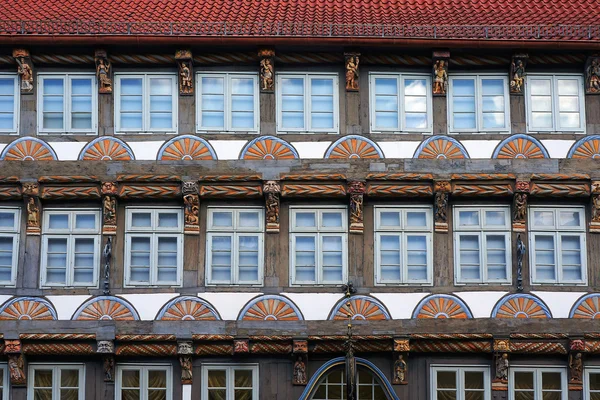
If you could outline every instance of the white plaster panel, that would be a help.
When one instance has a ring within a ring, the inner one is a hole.
[[[386,306],[390,313],[392,319],[411,319],[413,311],[417,305],[422,299],[431,293],[371,293],[372,296],[378,299]]]
[[[476,291],[478,292],[455,292],[454,294],[464,301],[472,312],[473,318],[490,318],[493,308],[500,299],[508,293],[506,292]]]
[[[83,142],[47,142],[53,148],[56,153],[59,160],[64,161],[68,161],[77,160],[80,153],[82,149],[87,143]]]
[[[537,296],[543,300],[551,311],[553,318],[568,318],[570,310],[574,304],[579,298],[588,292],[544,292],[532,291],[531,293]]]
[[[218,312],[223,320],[237,320],[239,314],[243,307],[252,299],[263,294],[261,293],[231,293],[227,292],[223,293],[213,292],[207,292],[203,293],[198,293],[199,297],[211,303]]]
[[[9,299],[13,297],[14,296],[8,295],[0,295],[0,307],[4,305],[5,302]]]
[[[291,142],[291,144],[297,151],[299,155],[300,159],[323,159],[326,151],[333,142]]]
[[[131,303],[139,314],[141,320],[154,320],[160,309],[170,300],[180,295],[177,293],[153,293],[151,294],[125,294],[120,296]]]
[[[8,145],[6,144],[0,144],[0,152],[4,150],[4,148]]]
[[[61,320],[70,320],[75,312],[84,302],[88,300],[92,296],[84,295],[66,295],[62,296],[45,296],[54,306],[56,310],[58,319]]]
[[[548,152],[550,158],[566,158],[569,150],[575,142],[574,140],[541,140],[541,142],[544,146]]]
[[[136,160],[156,160],[159,148],[166,142],[160,141],[131,141],[127,142],[134,154]]]
[[[330,293],[283,293],[281,294],[291,299],[295,303],[302,313],[305,320],[327,320],[328,316],[335,305],[344,296],[340,294]]]
[[[235,160],[239,159],[240,153],[242,149],[247,142],[242,140],[212,140],[208,142],[213,146],[219,160]]]
[[[500,142],[499,140],[463,140],[459,142],[464,146],[468,153],[470,158],[475,159],[491,159],[492,156],[495,149]]]
[[[412,158],[416,149],[421,142],[415,141],[381,141],[377,143],[381,149],[386,159],[387,158]]]
[[[190,384],[183,384],[182,387],[182,400],[191,400],[192,398],[192,385]]]

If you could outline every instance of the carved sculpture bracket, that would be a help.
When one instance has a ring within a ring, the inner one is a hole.
[[[293,340],[293,355],[294,359],[293,372],[293,377],[292,381],[293,385],[306,385],[308,382],[307,368],[308,360],[308,344],[307,340]]]
[[[26,386],[25,360],[21,352],[22,348],[20,340],[4,340],[4,352],[8,359],[8,364],[10,377],[10,381],[13,386]]]
[[[178,50],[175,54],[175,59],[177,63],[178,67],[178,80],[179,94],[182,96],[190,96],[194,94],[193,75],[193,61],[192,52],[189,50]]]
[[[199,220],[200,201],[198,184],[193,181],[183,183],[182,189],[184,205],[184,214],[185,222],[184,233],[191,235],[200,235]]]
[[[512,228],[514,232],[525,232],[526,230],[527,209],[528,197],[530,190],[530,181],[520,181],[516,181],[515,192],[513,202],[512,224]]]
[[[41,235],[41,203],[39,197],[39,186],[37,182],[27,182],[22,184],[22,190],[24,202],[25,202],[27,218],[26,225],[26,235]]]
[[[492,391],[508,391],[509,365],[510,341],[507,339],[496,339],[493,343],[493,349],[495,369],[495,375],[492,381]]]
[[[591,220],[590,222],[589,231],[593,233],[600,233],[600,181],[593,181],[591,185]]]
[[[116,235],[117,225],[117,187],[116,183],[110,182],[103,182],[101,187],[103,207],[103,216],[102,235]]]
[[[585,66],[585,88],[586,94],[600,94],[600,55],[595,54],[587,58]]]
[[[350,195],[350,203],[349,207],[350,211],[350,223],[349,232],[351,233],[362,234],[364,230],[364,195],[366,191],[366,186],[365,182],[359,181],[353,181],[348,183],[348,192]]]
[[[21,94],[34,94],[34,75],[33,64],[30,55],[29,51],[24,49],[14,49],[13,52],[13,57],[17,63],[18,67],[17,72],[21,79],[20,87],[21,89]]]
[[[448,68],[450,55],[450,51],[434,51],[432,59],[433,63],[433,83],[432,90],[434,96],[445,96],[447,92],[448,86]]]
[[[510,93],[514,95],[523,95],[524,89],[524,82],[526,71],[527,62],[528,58],[529,58],[527,54],[514,54],[511,60],[509,81],[510,89]]]
[[[434,210],[435,228],[435,232],[444,233],[448,233],[448,218],[449,196],[451,189],[451,185],[449,181],[436,181],[434,184]]]
[[[280,229],[280,202],[281,188],[278,181],[270,180],[272,181],[266,181],[263,185],[263,192],[265,195],[266,217],[266,232],[271,233],[278,233]]]
[[[268,93],[274,92],[275,83],[274,64],[274,58],[275,54],[274,50],[270,49],[262,49],[258,51],[258,55],[260,60],[260,88],[261,92]]]
[[[113,90],[113,86],[111,74],[112,72],[112,66],[108,58],[106,50],[95,50],[95,56],[96,74],[98,81],[98,90],[100,94],[111,94]]]
[[[346,91],[359,91],[359,73],[360,53],[350,52],[344,54],[345,64]]]
[[[568,385],[569,391],[583,391],[583,369],[584,371],[583,353],[585,350],[585,345],[583,340],[577,339],[575,340],[571,340],[569,347],[570,351],[568,364],[569,366],[569,383]]]
[[[397,385],[408,385],[408,358],[410,349],[409,340],[407,339],[403,339],[393,338],[393,363],[392,384]]]

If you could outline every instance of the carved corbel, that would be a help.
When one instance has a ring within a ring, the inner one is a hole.
[[[445,96],[447,92],[448,86],[448,68],[449,64],[450,52],[448,51],[434,51],[432,56],[433,66],[433,82],[432,91],[434,96]]]
[[[344,54],[345,62],[346,86],[347,91],[359,91],[359,71],[360,53],[351,52]]]
[[[493,348],[495,371],[494,379],[492,381],[492,390],[497,391],[508,391],[508,381],[510,342],[508,339],[495,339],[493,343]]]
[[[41,203],[39,197],[39,186],[37,182],[26,182],[22,184],[22,190],[24,202],[25,202],[27,218],[26,227],[26,235],[41,235]]]
[[[571,339],[569,349],[570,349],[569,358],[569,391],[583,391],[583,373],[584,367],[583,354],[585,350],[585,346],[584,341],[580,339],[572,340]]]
[[[115,349],[114,342],[109,340],[98,340],[97,343],[97,348],[96,353],[102,355],[103,362],[104,380],[106,382],[114,382],[115,376],[115,356],[114,358]]]
[[[263,193],[265,194],[266,216],[266,232],[271,233],[278,233],[280,229],[280,202],[281,188],[278,181],[271,180],[265,182],[263,185]]]
[[[451,189],[451,185],[449,181],[436,181],[434,184],[434,210],[435,232],[446,233],[448,232],[448,218],[449,196]]]
[[[117,187],[116,183],[110,182],[103,182],[101,188],[103,208],[103,214],[102,235],[116,235],[117,225]]]
[[[353,181],[348,183],[348,192],[350,195],[350,225],[349,232],[352,233],[362,234],[364,230],[363,216],[364,202],[364,195],[366,191],[366,186],[365,182],[359,181]]]
[[[275,54],[274,50],[270,49],[262,49],[258,51],[258,55],[260,60],[260,86],[261,92],[269,93],[274,92],[275,81],[274,66],[274,58]]]
[[[249,353],[249,340],[247,339],[240,339],[238,340],[234,340],[234,345],[233,350],[234,354],[242,354]]]
[[[393,363],[392,380],[392,384],[397,385],[408,385],[408,359],[410,348],[409,340],[407,339],[393,338]]]
[[[191,50],[178,50],[175,54],[175,59],[177,63],[178,67],[179,85],[179,94],[182,96],[194,95],[193,75],[193,59]]]
[[[509,81],[510,89],[510,93],[516,95],[522,95],[524,91],[524,80],[526,72],[526,68],[528,59],[528,54],[514,54],[511,60]]]
[[[24,357],[21,351],[21,344],[20,340],[7,340],[4,341],[4,352],[7,356],[10,376],[10,381],[13,386],[26,386],[25,361]]]
[[[185,222],[184,233],[191,235],[199,235],[200,231],[199,224],[199,215],[200,205],[198,184],[194,181],[188,181],[183,183],[182,188],[184,207],[184,214]]]
[[[513,231],[518,232],[525,232],[526,223],[527,215],[527,205],[528,197],[530,190],[530,181],[516,181],[515,192],[513,202],[512,225]]]
[[[600,233],[600,181],[593,181],[591,185],[591,219],[589,228],[590,232],[595,233]]]
[[[178,344],[178,352],[181,369],[181,383],[185,385],[191,385],[193,378],[193,364],[192,360],[193,348],[193,343],[190,341],[179,341]]]
[[[96,74],[98,82],[98,89],[100,94],[111,94],[113,90],[112,74],[112,66],[108,58],[106,50],[95,50],[95,56]]]
[[[13,57],[18,64],[18,68],[17,70],[18,74],[21,78],[21,82],[20,86],[21,90],[21,94],[33,94],[34,90],[34,75],[33,64],[30,55],[29,51],[24,49],[13,49]]]
[[[595,54],[588,57],[585,64],[585,88],[586,94],[600,94],[600,54]]]
[[[293,372],[293,377],[292,381],[293,385],[306,385],[308,381],[308,374],[307,370],[308,358],[308,342],[305,340],[293,340],[293,355],[294,359]]]

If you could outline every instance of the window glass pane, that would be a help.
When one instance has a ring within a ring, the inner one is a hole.
[[[232,238],[229,236],[213,236],[212,239],[211,259],[212,275],[212,279],[218,281],[229,281],[231,278],[231,266],[232,248],[231,242]]]
[[[380,243],[380,262],[381,276],[382,280],[391,280],[396,281],[400,280],[400,267],[401,263],[400,258],[400,243],[401,237],[397,235],[382,235],[379,237]]]
[[[0,228],[13,228],[15,224],[15,214],[11,212],[0,212]]]
[[[323,212],[322,215],[322,223],[323,227],[341,227],[342,225],[342,214],[339,212]]]
[[[170,78],[150,78],[150,95],[166,95],[170,96],[172,93],[172,87],[171,89],[172,81]]]
[[[177,280],[177,257],[178,253],[177,242],[177,237],[158,237],[158,256],[157,265],[158,271],[157,275],[158,281],[165,282],[173,282]]]
[[[259,251],[259,240],[257,236],[239,236],[239,277],[240,281],[251,281],[253,282],[258,281],[258,267],[259,261],[258,257]]]
[[[375,117],[375,124],[376,128],[383,129],[391,129],[399,127],[398,116],[398,112],[377,112],[376,110]]]
[[[295,258],[296,280],[299,281],[315,281],[316,277],[315,270],[316,265],[315,254],[315,237],[297,236],[295,239]]]
[[[132,281],[143,282],[149,282],[150,276],[150,238],[146,237],[131,237],[131,249],[130,260],[131,270],[130,275]]]
[[[559,211],[559,216],[560,226],[576,227],[584,225],[580,221],[581,213],[578,211]]]
[[[562,128],[579,128],[580,126],[580,114],[578,113],[565,113],[561,112],[559,116],[560,126]]]
[[[528,82],[530,86],[530,90],[532,95],[551,95],[551,81],[547,79],[529,79]]]
[[[95,229],[96,227],[96,216],[93,214],[76,214],[75,217],[75,228],[78,229]]]
[[[559,99],[559,110],[563,112],[578,112],[579,110],[579,98],[576,96],[560,96]]]
[[[482,79],[481,83],[482,87],[482,96],[504,96],[504,91],[505,86],[504,80],[500,79]]]
[[[452,389],[456,389],[456,371],[437,371],[437,388],[440,389],[445,388]]]
[[[589,381],[589,386],[590,390],[600,390],[600,372],[590,372],[588,376],[589,378],[588,383]]]
[[[322,129],[333,128],[333,113],[315,113],[314,111],[311,115],[311,127],[314,129]]]
[[[49,217],[49,228],[52,229],[60,229],[64,230],[69,229],[69,215],[67,214],[50,214]]]
[[[479,211],[471,210],[467,211],[459,211],[459,225],[462,226],[478,226],[479,224]]]
[[[514,376],[515,378],[515,387],[522,390],[529,389],[534,389],[534,376],[533,372],[515,372]]]
[[[234,373],[234,385],[236,388],[251,387],[252,387],[252,370],[235,370]]]
[[[558,95],[561,96],[569,95],[573,95],[577,96],[579,92],[579,81],[575,79],[557,79],[558,87]]]
[[[207,386],[210,388],[222,388],[226,387],[226,371],[224,370],[209,370],[208,373],[208,377]]]
[[[535,257],[537,278],[540,280],[553,280],[556,278],[555,273],[555,251],[554,236],[544,235],[535,235]]]
[[[34,387],[42,388],[47,387],[51,387],[52,385],[52,370],[36,369],[34,375]]]
[[[14,85],[15,79],[13,78],[0,78],[0,96],[8,95],[13,96],[15,91],[15,83]]]
[[[380,217],[380,225],[383,227],[399,227],[400,225],[400,213],[398,212],[387,211],[383,211],[379,213]]]
[[[60,386],[64,388],[74,388],[78,387],[79,379],[79,370],[61,369],[60,374]]]
[[[224,94],[224,79],[221,77],[202,77],[201,83],[202,87],[202,94]]]
[[[534,223],[536,226],[553,227],[554,225],[554,212],[552,211],[534,211]]]
[[[148,386],[152,388],[167,388],[166,383],[167,379],[166,372],[165,370],[151,370],[149,371],[148,372]]]
[[[295,212],[296,227],[315,227],[316,225],[316,214],[313,212]]]
[[[404,82],[404,94],[407,96],[427,96],[427,88],[425,79],[406,79]]]
[[[91,283],[93,280],[95,247],[94,239],[88,238],[75,238],[74,271],[74,281],[77,283]]]
[[[257,212],[240,212],[239,215],[239,225],[240,227],[249,228],[257,228],[259,225],[259,213]]]
[[[542,128],[547,129],[552,128],[553,124],[552,123],[552,114],[548,112],[549,113],[536,112],[532,112],[532,126],[536,128]],[[532,98],[532,102],[537,102],[537,99]]]
[[[120,78],[121,91],[121,95],[137,95],[142,96],[142,78]]]
[[[488,279],[492,280],[497,279],[501,279],[503,280],[507,278],[506,273],[507,260],[506,257],[507,250],[506,237],[503,235],[487,235],[486,238],[487,265],[488,271]]]
[[[484,389],[484,373],[479,371],[465,371],[465,387],[468,389]]]
[[[406,220],[407,227],[426,227],[427,223],[426,213],[424,212],[408,211],[406,214],[407,222]]]
[[[218,227],[232,227],[233,225],[233,217],[231,212],[224,212],[218,211],[220,212],[213,212],[212,214],[213,222],[213,226]]]
[[[531,102],[531,107],[532,111],[537,112],[551,112],[552,108],[552,97],[550,96],[536,96],[531,98],[533,99],[531,100],[536,100]]]
[[[422,281],[427,279],[427,236],[409,235],[407,238],[407,258],[408,280],[417,280]]]
[[[158,227],[161,228],[177,228],[179,222],[178,213],[170,212],[159,212],[158,215]]]
[[[494,226],[505,226],[506,224],[506,212],[504,211],[485,211],[485,220],[487,225]]]
[[[545,390],[549,389],[552,390],[561,390],[561,373],[557,372],[542,372],[542,389]]]
[[[505,113],[485,113],[484,111],[483,118],[483,129],[504,128],[505,126]]]
[[[136,388],[140,387],[140,371],[138,370],[133,370],[127,369],[122,371],[122,387],[131,388]]]
[[[397,95],[397,78],[375,78],[375,95]]]
[[[583,280],[582,273],[582,267],[581,238],[578,236],[569,236],[563,235],[561,237],[562,259],[563,279],[573,281]]]
[[[475,96],[475,83],[474,79],[453,79],[452,84],[453,96]]]
[[[461,278],[466,279],[480,279],[480,264],[479,241],[479,237],[475,235],[461,235],[459,238]]]
[[[138,228],[150,228],[151,226],[151,213],[149,212],[133,212],[132,215],[132,226]]]
[[[303,86],[304,78],[284,78],[281,80],[282,86],[282,94],[288,94],[303,95]]]

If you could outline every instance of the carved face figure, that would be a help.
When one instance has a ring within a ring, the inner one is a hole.
[[[190,181],[186,181],[188,182],[184,182],[182,187],[183,193],[189,194],[190,193],[197,193],[198,191],[198,186],[196,182]]]
[[[25,182],[27,183],[23,183],[23,192],[24,194],[33,195],[37,195],[39,190],[38,184],[37,183],[29,182]]]
[[[271,180],[264,183],[263,187],[263,191],[266,193],[279,193],[281,189],[279,183],[276,181]]]
[[[102,193],[105,194],[116,194],[116,189],[117,191],[116,185],[112,182],[104,182],[102,185]]]

